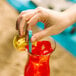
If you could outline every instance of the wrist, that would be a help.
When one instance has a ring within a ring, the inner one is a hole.
[[[74,5],[70,8],[63,12],[65,18],[69,20],[66,20],[70,23],[67,24],[71,25],[76,22],[76,4]]]

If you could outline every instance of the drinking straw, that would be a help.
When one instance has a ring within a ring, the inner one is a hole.
[[[30,30],[28,31],[28,35],[29,39],[28,37],[29,45],[29,52],[32,53],[32,45],[31,40],[32,34],[32,30]]]

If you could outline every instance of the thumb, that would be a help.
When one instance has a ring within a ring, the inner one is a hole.
[[[45,30],[43,30],[33,35],[31,39],[31,42],[34,42],[39,40],[47,36],[47,31]]]
[[[55,35],[59,33],[60,33],[60,26],[56,27],[58,26],[52,25],[54,26],[51,26],[37,33],[32,36],[31,40],[32,42],[37,41],[43,38],[51,35]]]

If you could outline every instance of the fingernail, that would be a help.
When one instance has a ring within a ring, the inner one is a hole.
[[[28,42],[28,36],[26,36],[26,42]]]
[[[21,32],[19,32],[20,37],[24,36],[23,35],[23,33]]]
[[[29,24],[29,22],[26,23]]]
[[[37,39],[34,37],[33,37],[31,38],[31,42],[33,42]]]

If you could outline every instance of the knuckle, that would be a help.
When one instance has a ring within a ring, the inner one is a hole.
[[[23,15],[20,17],[25,18],[25,16]]]
[[[42,7],[37,7],[38,12],[41,13],[43,12]]]
[[[25,13],[25,11],[22,11],[21,14]]]
[[[22,20],[25,20],[26,22],[26,17],[27,16],[23,15],[21,16]]]

